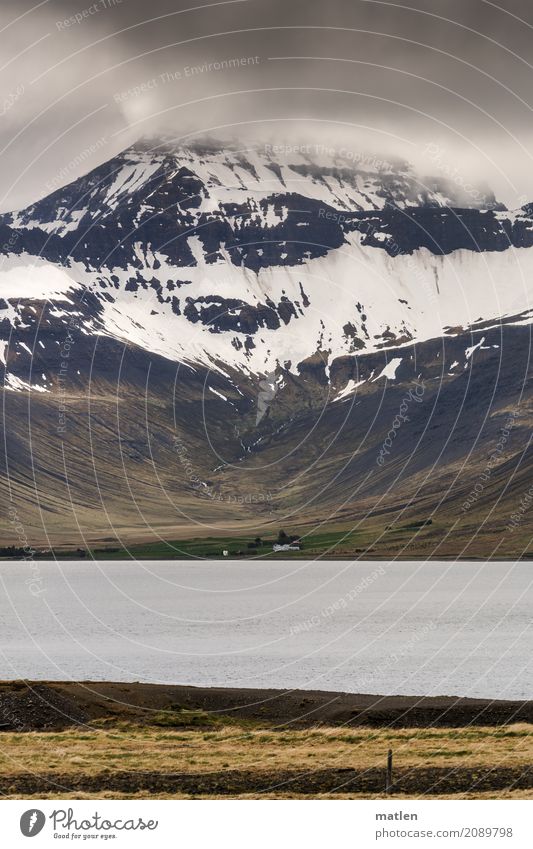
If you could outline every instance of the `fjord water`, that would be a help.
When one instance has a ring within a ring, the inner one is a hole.
[[[1,563],[0,679],[103,680],[181,683],[204,686],[304,688],[378,694],[437,695],[529,699],[533,697],[533,636],[532,632],[533,570],[529,563],[308,562],[285,562],[43,562]]]

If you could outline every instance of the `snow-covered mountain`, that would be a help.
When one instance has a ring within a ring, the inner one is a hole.
[[[270,374],[281,366],[297,374],[299,364],[319,352],[329,363],[343,355],[387,348],[432,338],[486,321],[529,321],[532,304],[533,251],[520,249],[533,245],[533,219],[529,207],[509,214],[491,197],[487,209],[464,209],[465,194],[450,181],[437,178],[422,183],[410,165],[400,161],[354,166],[312,151],[269,146],[239,151],[210,142],[176,147],[167,142],[143,141],[86,175],[25,210],[1,217],[0,234],[3,255],[0,270],[2,360],[11,360],[10,332],[31,320],[32,302],[47,302],[53,317],[72,315],[87,334],[107,334],[173,360],[223,369],[227,365],[252,375]]]
[[[421,179],[405,161],[350,162],[309,149],[265,146],[244,150],[209,142],[177,146],[167,141],[143,141],[25,210],[0,216],[0,374],[3,378],[4,467],[0,479],[0,494],[15,504],[29,537],[84,545],[85,534],[99,540],[159,537],[168,539],[243,522],[255,530],[273,521],[289,526],[387,516],[434,517],[455,528],[448,554],[463,553],[458,541],[475,539],[482,526],[479,552],[491,554],[496,524],[491,510],[510,514],[531,476],[530,435],[533,424],[530,359],[533,300],[533,204],[509,212],[485,191],[481,209],[452,180]],[[470,513],[460,509],[484,474],[483,490]],[[516,546],[501,520],[502,551],[514,556]],[[487,455],[495,458],[487,473]]]

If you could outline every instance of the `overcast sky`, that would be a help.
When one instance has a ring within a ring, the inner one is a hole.
[[[244,145],[269,141],[325,144],[376,155],[393,153],[411,159],[425,172],[457,168],[462,180],[485,179],[510,208],[533,199],[533,5],[527,0],[406,0],[405,4],[372,0],[235,0],[208,3],[195,0],[79,0],[38,2],[2,0],[0,12],[0,210],[20,208],[47,193],[47,186],[67,182],[115,154],[139,136],[165,131],[179,139],[207,133],[237,137]],[[236,67],[235,59],[248,60]]]

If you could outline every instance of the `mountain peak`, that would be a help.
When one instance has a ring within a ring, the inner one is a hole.
[[[183,141],[159,137],[141,139],[106,163],[26,209],[0,218],[4,251],[28,276],[27,296],[32,298],[32,284],[48,272],[39,270],[48,264],[67,272],[63,282],[88,289],[94,296],[87,326],[173,359],[267,375],[286,363],[294,375],[318,353],[329,363],[337,357],[391,348],[442,335],[446,328],[523,313],[528,305],[498,282],[487,292],[484,252],[501,255],[509,246],[526,247],[533,243],[533,223],[526,209],[512,215],[487,209],[458,208],[453,189],[438,178],[423,185],[407,162],[365,158],[349,163],[347,154],[317,146],[267,143],[245,147],[210,138]],[[456,262],[442,259],[454,254],[470,269],[468,291],[459,297]],[[327,381],[330,366],[321,366]]]

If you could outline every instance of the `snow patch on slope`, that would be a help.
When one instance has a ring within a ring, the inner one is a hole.
[[[64,269],[41,259],[27,255],[7,257],[2,263],[0,270],[0,297],[6,300],[51,300],[60,298],[72,302],[76,291],[80,287]]]
[[[194,248],[196,265],[176,268],[163,255],[147,253],[148,266],[160,262],[157,279],[191,281],[173,292],[180,300],[181,316],[173,312],[171,303],[159,303],[154,289],[149,284],[155,272],[149,267],[143,272],[148,286],[133,292],[124,289],[129,278],[137,278],[138,268],[113,269],[119,288],[106,289],[106,299],[102,298],[102,332],[130,342],[173,360],[203,364],[219,370],[225,363],[249,373],[264,374],[290,362],[290,370],[297,374],[297,365],[318,350],[328,351],[330,363],[336,357],[353,353],[353,340],[344,330],[349,321],[364,353],[435,338],[473,326],[478,322],[518,316],[533,307],[533,249],[481,253],[460,250],[445,256],[434,255],[424,248],[411,255],[389,256],[386,252],[362,245],[360,234],[350,233],[344,246],[324,256],[293,266],[274,266],[256,271],[235,265],[224,258],[207,265],[196,237],[188,237]],[[182,312],[188,298],[210,298],[239,299],[255,308],[270,301],[277,305],[284,296],[295,306],[295,315],[275,329],[260,327],[253,337],[253,349],[244,348],[245,333],[230,331],[213,332],[212,326],[190,322]],[[100,273],[88,272],[81,264],[72,265],[68,273],[98,294]],[[62,288],[72,282],[66,275]],[[242,345],[237,351],[234,340]]]
[[[43,393],[50,391],[45,387],[43,387],[36,384],[31,384],[23,380],[17,376],[11,373],[5,375],[4,383],[4,387],[12,391],[35,391]]]
[[[385,366],[382,370],[380,374],[373,378],[373,382],[374,382],[381,378],[385,378],[389,380],[395,380],[396,376],[396,372],[398,368],[402,361],[402,357],[398,358],[392,358]]]
[[[344,399],[353,393],[358,387],[367,381],[362,380],[360,381],[356,381],[353,379],[349,379],[345,387],[340,391],[334,399],[334,402],[339,401]]]

